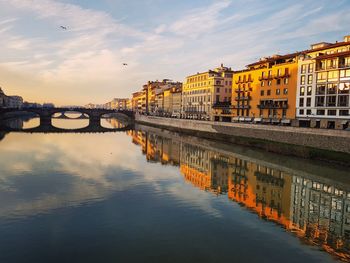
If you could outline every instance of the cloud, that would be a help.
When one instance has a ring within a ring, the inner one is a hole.
[[[13,94],[22,94],[27,100],[50,101],[60,104],[84,104],[90,102],[102,103],[114,97],[126,97],[141,87],[144,82],[154,79],[169,78],[182,81],[186,75],[214,67],[221,63],[238,69],[260,57],[280,52],[285,53],[306,48],[311,42],[339,40],[340,34],[346,34],[350,7],[349,2],[341,1],[330,4],[330,0],[321,0],[316,2],[308,0],[301,2],[268,0],[264,2],[253,0],[227,0],[205,1],[196,6],[184,1],[176,5],[169,3],[161,5],[166,12],[156,9],[159,15],[143,17],[130,17],[133,12],[123,13],[119,16],[108,10],[87,8],[79,5],[51,0],[0,0],[0,38],[6,40],[1,47],[0,67],[7,70],[0,72],[3,88]],[[151,2],[139,9],[138,15],[152,10]],[[128,8],[138,8],[137,1],[131,1],[122,5]],[[67,26],[68,30],[60,30],[59,25]],[[112,5],[115,9],[122,3],[118,2]],[[128,62],[128,67],[121,66],[123,62]],[[23,81],[28,75],[32,80]]]

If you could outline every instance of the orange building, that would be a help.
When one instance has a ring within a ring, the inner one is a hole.
[[[233,77],[232,114],[234,121],[248,121],[272,123],[280,123],[289,124],[295,119],[296,111],[296,91],[298,75],[298,57],[300,53],[294,53],[286,55],[275,55],[271,57],[261,59],[260,61],[251,64],[244,70],[235,72]]]

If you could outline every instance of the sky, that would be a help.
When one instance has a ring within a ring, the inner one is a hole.
[[[266,56],[288,53],[309,48],[310,44],[324,41],[329,42],[342,41],[344,36],[350,34],[350,0],[284,0],[130,0],[0,0],[0,85],[7,95],[22,95],[26,101],[39,102],[52,102],[58,105],[83,105],[89,103],[105,103],[117,97],[130,97],[132,92],[138,91],[148,80],[171,79],[175,81],[183,81],[186,76],[217,67],[222,63],[236,70],[242,69],[248,64]],[[67,31],[59,27],[66,26]]]

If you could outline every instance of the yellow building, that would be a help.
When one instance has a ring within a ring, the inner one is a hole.
[[[183,84],[182,95],[182,112],[181,114],[183,118],[198,119],[211,120],[215,120],[215,111],[212,109],[214,105],[226,102],[226,103],[231,101],[232,91],[232,79],[233,71],[229,68],[225,67],[223,65],[213,70],[211,70],[186,77],[185,83]]]
[[[260,61],[248,65],[246,70],[239,71],[235,72],[233,77],[232,114],[234,121],[249,121],[272,123],[279,123],[290,124],[295,117],[296,90],[298,75],[298,57],[301,53],[294,53],[285,55],[275,55],[271,57],[261,59]]]
[[[131,105],[132,103],[132,110],[135,112],[141,113],[145,113],[146,111],[146,92],[144,91],[140,91],[132,94]]]

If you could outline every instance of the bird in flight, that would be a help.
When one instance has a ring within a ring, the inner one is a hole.
[[[67,30],[67,27],[65,26],[60,26],[61,29],[66,30]]]
[[[121,64],[124,66],[125,66],[129,65],[126,63]]]

